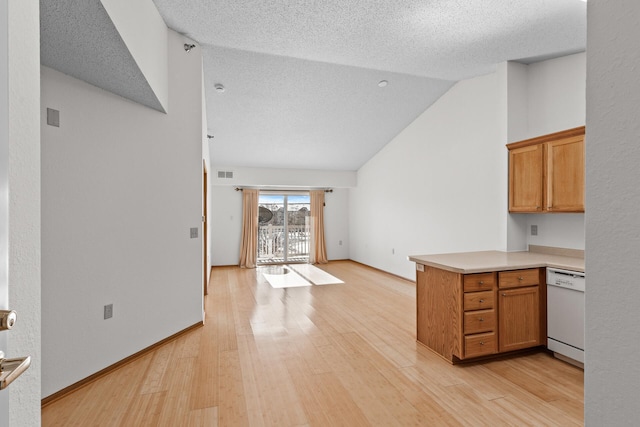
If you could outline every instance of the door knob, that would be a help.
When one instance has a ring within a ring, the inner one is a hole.
[[[5,330],[11,330],[14,325],[16,321],[17,317],[16,312],[12,310],[0,310],[0,331]]]

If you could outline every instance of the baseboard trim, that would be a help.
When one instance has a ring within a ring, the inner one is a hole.
[[[386,271],[354,260],[347,260],[349,261],[360,265],[377,271],[394,277],[402,280],[406,281],[415,285],[415,280],[408,279],[405,277]]]
[[[414,284],[415,286],[415,280],[408,279],[399,275],[368,265],[351,259],[333,259],[328,261],[328,263],[352,262],[360,265],[394,277]],[[217,268],[221,268],[238,267],[237,265],[230,265],[228,266],[212,266],[212,270]]]
[[[160,346],[166,343],[176,339],[185,334],[193,330],[203,326],[203,322],[201,321],[147,347],[132,355],[125,358],[77,382],[51,395],[46,397],[41,400],[41,407],[43,408],[52,403],[72,393],[102,377],[123,366],[143,356],[156,349]]]

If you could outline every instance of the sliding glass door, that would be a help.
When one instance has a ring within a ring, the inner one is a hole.
[[[310,234],[309,216],[310,212],[310,198],[308,193],[291,193],[261,192],[259,196],[259,219],[257,264],[304,263],[309,262]]]

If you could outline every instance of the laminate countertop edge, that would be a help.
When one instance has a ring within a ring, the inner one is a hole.
[[[488,251],[471,252],[424,255],[410,255],[407,259],[415,263],[457,273],[466,274],[545,267],[559,268],[574,271],[584,272],[585,268],[583,258],[524,251],[518,252]]]

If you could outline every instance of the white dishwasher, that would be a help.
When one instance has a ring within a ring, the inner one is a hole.
[[[584,322],[585,300],[585,273],[553,268],[547,268],[547,322],[548,336],[547,347],[554,352],[584,364]]]

